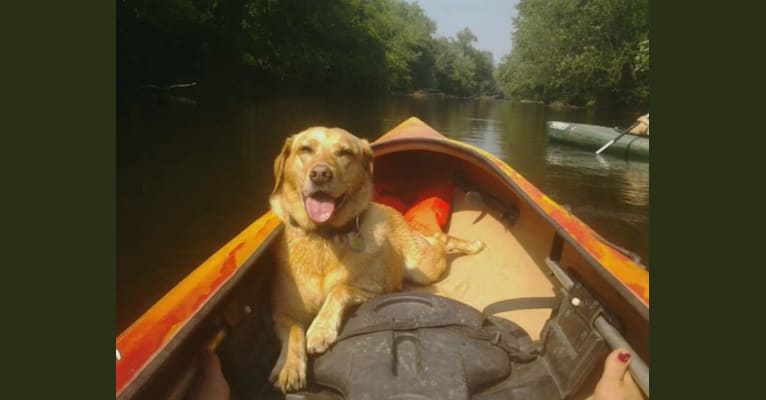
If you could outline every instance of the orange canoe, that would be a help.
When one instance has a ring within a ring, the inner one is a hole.
[[[563,398],[573,394],[586,398],[593,389],[593,377],[598,375],[605,351],[612,347],[629,347],[634,353],[630,371],[641,388],[648,393],[649,297],[649,274],[646,269],[555,202],[497,157],[473,146],[447,138],[416,118],[410,118],[374,141],[376,200],[400,209],[411,223],[425,229],[443,229],[456,236],[484,240],[487,248],[476,256],[452,258],[447,276],[430,287],[408,287],[406,291],[438,294],[480,310],[490,307],[497,315],[518,325],[533,343],[541,343],[541,353],[553,386]],[[268,303],[272,260],[269,248],[282,231],[281,222],[268,211],[201,264],[116,338],[116,396],[121,399],[185,398],[226,386],[235,398],[281,398],[267,379],[280,349],[272,330]],[[538,306],[541,298],[555,299],[553,307]]]

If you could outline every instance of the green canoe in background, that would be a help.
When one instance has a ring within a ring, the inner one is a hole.
[[[611,140],[616,138],[622,133],[612,128],[601,126],[585,124],[554,121],[547,121],[547,134],[551,140],[574,145],[591,150],[595,153],[599,149]],[[626,134],[606,149],[605,152],[618,156],[621,156],[632,159],[640,159],[649,161],[649,137],[630,134]]]

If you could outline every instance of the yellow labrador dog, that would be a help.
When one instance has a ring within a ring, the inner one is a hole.
[[[369,143],[340,128],[313,127],[288,138],[274,164],[275,184],[270,200],[272,211],[284,222],[285,231],[276,247],[276,266],[272,299],[275,330],[282,344],[279,358],[271,374],[271,379],[283,392],[299,390],[305,386],[307,354],[322,353],[335,341],[346,309],[376,295],[400,289],[404,278],[419,284],[430,284],[439,279],[445,270],[447,253],[454,250],[467,254],[473,254],[483,249],[483,242],[461,240],[442,233],[427,238],[411,228],[399,212],[389,207],[371,202],[373,190],[373,154]]]

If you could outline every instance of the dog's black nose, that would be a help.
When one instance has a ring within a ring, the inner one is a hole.
[[[309,177],[312,182],[317,184],[321,184],[329,182],[333,178],[333,174],[331,170],[327,165],[323,164],[318,164],[311,168],[309,173]]]

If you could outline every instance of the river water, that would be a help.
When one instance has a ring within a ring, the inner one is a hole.
[[[168,290],[216,250],[268,209],[268,197],[273,183],[272,168],[285,137],[312,125],[340,126],[359,136],[374,139],[410,116],[417,116],[445,135],[473,144],[498,156],[556,201],[570,206],[573,213],[609,240],[640,255],[644,264],[649,265],[649,164],[605,155],[595,156],[592,152],[548,142],[545,131],[545,121],[555,120],[625,127],[632,123],[636,114],[612,110],[552,108],[541,105],[500,100],[469,100],[397,96],[364,98],[284,96],[258,100],[245,100],[220,96],[166,97],[119,99],[117,118],[117,328],[119,333]]]

